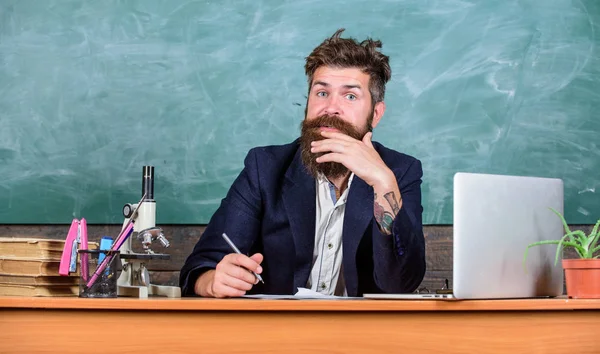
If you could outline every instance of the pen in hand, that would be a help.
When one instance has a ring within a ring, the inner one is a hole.
[[[222,233],[222,236],[224,240],[225,240],[235,253],[240,254],[242,254],[238,248],[235,245],[229,238],[225,233]],[[264,282],[261,276],[253,271],[252,272],[257,279],[264,284]]]

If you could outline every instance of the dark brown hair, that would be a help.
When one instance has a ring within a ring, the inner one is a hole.
[[[391,79],[391,69],[389,65],[389,57],[376,50],[382,47],[381,41],[369,38],[359,43],[354,38],[340,38],[341,33],[346,29],[342,28],[336,31],[331,37],[325,40],[313,50],[311,54],[306,58],[305,71],[308,78],[309,88],[309,92],[312,85],[314,72],[321,66],[326,66],[338,68],[357,68],[370,75],[369,86],[369,90],[372,100],[372,106],[384,100],[385,90],[385,84]]]

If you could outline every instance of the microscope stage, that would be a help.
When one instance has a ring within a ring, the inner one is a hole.
[[[120,254],[120,258],[123,259],[133,259],[152,260],[169,260],[171,255],[167,254],[156,254],[134,253],[128,253],[126,254]]]

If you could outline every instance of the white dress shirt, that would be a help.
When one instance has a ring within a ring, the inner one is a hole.
[[[313,263],[309,279],[306,287],[320,293],[330,295],[347,296],[342,267],[343,252],[342,241],[342,235],[346,201],[354,174],[350,174],[347,187],[340,198],[336,200],[335,186],[321,173],[316,180],[316,210],[315,239],[313,255]]]

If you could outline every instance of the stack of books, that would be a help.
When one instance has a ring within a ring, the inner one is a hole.
[[[79,296],[79,273],[74,273],[69,276],[59,276],[59,270],[60,258],[66,241],[38,238],[0,238],[0,296]],[[89,243],[89,249],[97,249],[97,243]]]

